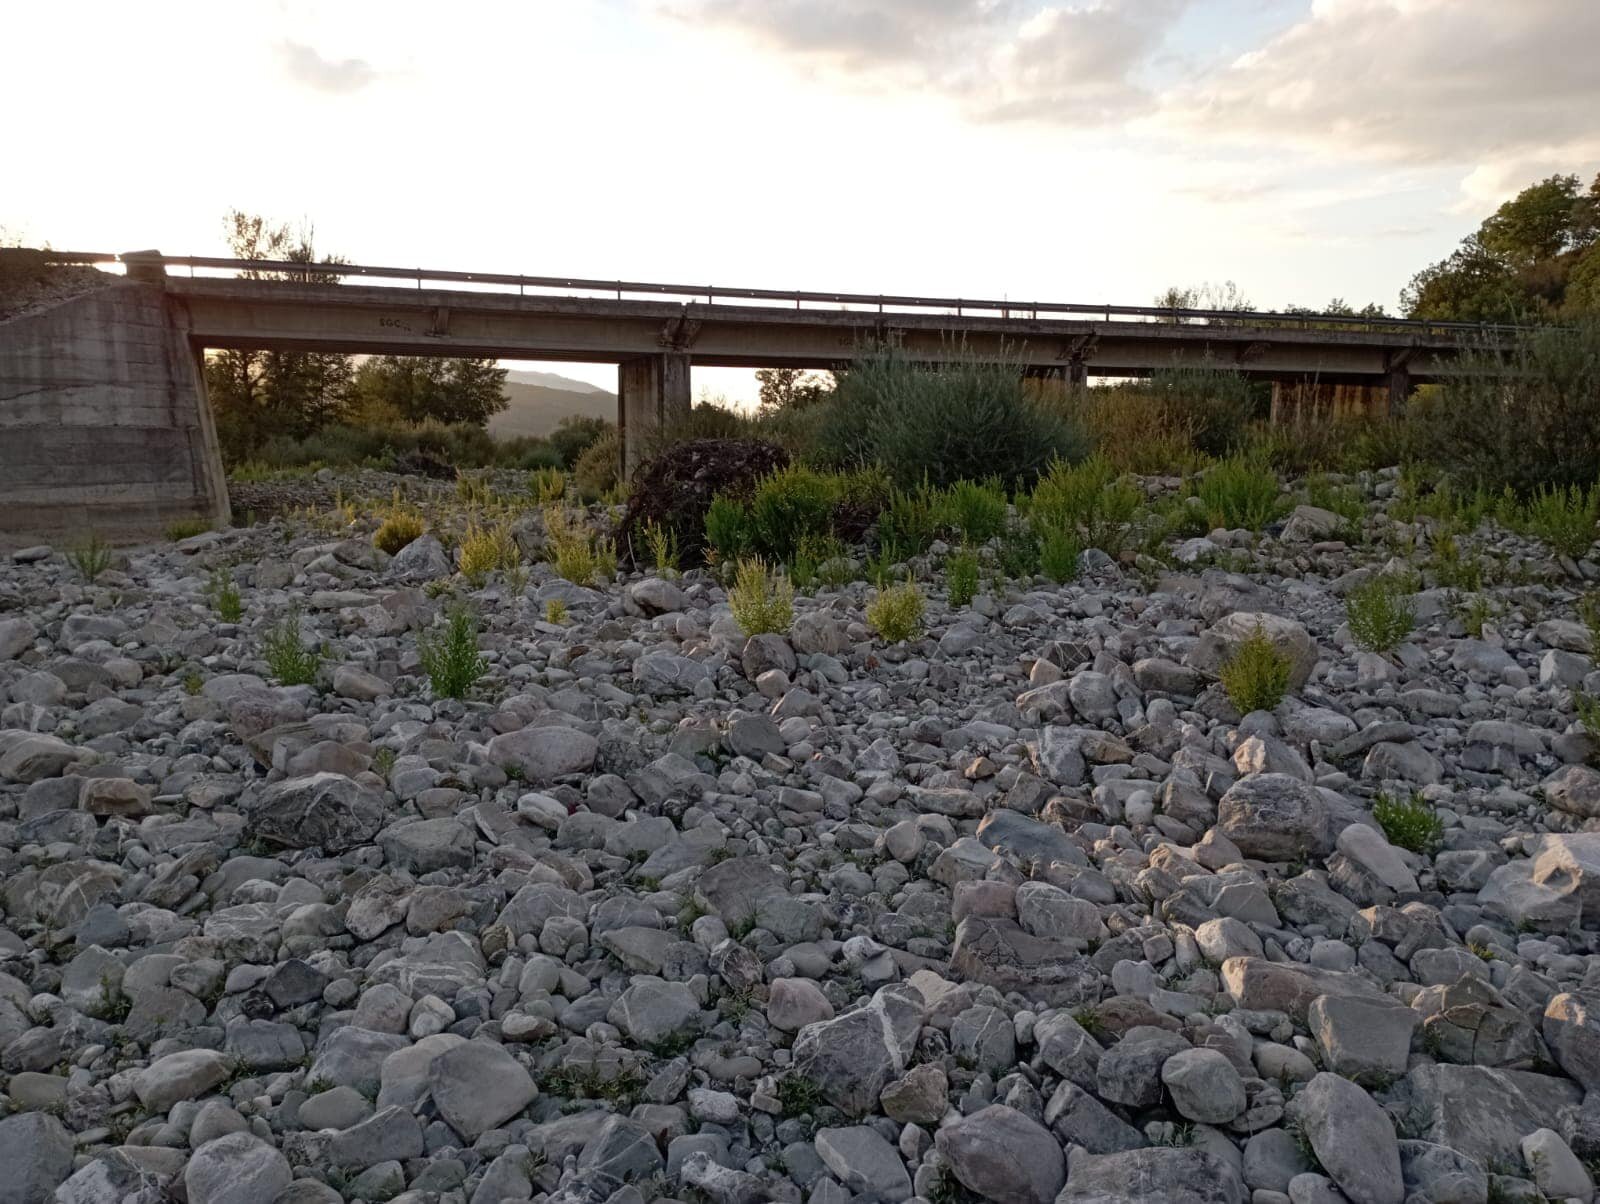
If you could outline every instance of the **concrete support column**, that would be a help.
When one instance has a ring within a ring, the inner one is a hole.
[[[1383,380],[1388,392],[1388,409],[1391,416],[1396,416],[1403,412],[1407,400],[1412,392],[1413,386],[1410,374],[1404,366],[1388,371]]]
[[[626,360],[619,365],[618,416],[622,447],[624,479],[630,477],[640,462],[643,444],[652,433],[687,416],[691,406],[689,357],[686,353],[669,352]]]
[[[1088,375],[1087,362],[1083,356],[1078,355],[1072,357],[1069,361],[1067,369],[1067,383],[1074,388],[1083,388],[1088,386]]]

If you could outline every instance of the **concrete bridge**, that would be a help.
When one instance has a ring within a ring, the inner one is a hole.
[[[0,527],[48,533],[66,524],[117,534],[151,530],[182,513],[226,520],[226,492],[199,365],[206,348],[224,348],[604,362],[618,365],[618,420],[630,469],[643,434],[689,410],[691,366],[840,368],[865,347],[892,342],[919,360],[935,362],[961,356],[1013,363],[1023,372],[1083,384],[1093,376],[1137,376],[1173,366],[1213,366],[1268,380],[1384,386],[1397,406],[1415,385],[1451,375],[1463,347],[1505,334],[1470,324],[1125,306],[790,291],[160,255],[3,252],[60,264],[121,263],[125,280],[0,325]]]

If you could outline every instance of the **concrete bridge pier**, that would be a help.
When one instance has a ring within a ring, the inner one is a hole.
[[[622,447],[624,480],[629,478],[642,459],[645,441],[656,431],[687,417],[691,408],[689,355],[679,352],[665,352],[624,360],[619,364],[618,423]]]

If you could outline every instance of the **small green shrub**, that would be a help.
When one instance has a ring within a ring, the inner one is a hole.
[[[561,469],[553,467],[542,467],[534,470],[529,476],[529,490],[540,507],[561,501],[565,496],[567,485],[567,476]]]
[[[1004,532],[999,543],[997,553],[997,568],[1004,577],[1021,580],[1033,577],[1039,571],[1040,553],[1040,540],[1033,526],[1013,523]]]
[[[945,566],[946,570],[948,601],[952,608],[969,606],[976,595],[979,579],[979,560],[975,550],[964,547],[948,555]]]
[[[1258,710],[1271,711],[1281,703],[1287,691],[1292,669],[1291,657],[1276,647],[1259,623],[1253,633],[1240,643],[1231,657],[1220,666],[1219,676],[1228,698],[1242,715]]]
[[[410,510],[395,509],[390,511],[374,535],[373,542],[375,547],[391,556],[396,554],[424,533],[425,524],[421,514]]]
[[[210,521],[204,518],[195,517],[176,520],[166,527],[166,538],[172,542],[178,542],[212,530]]]
[[[552,565],[559,576],[577,585],[590,587],[602,566],[593,537],[580,517],[576,518],[558,504],[547,508],[544,513],[547,551]]]
[[[1412,599],[1400,590],[1394,580],[1380,575],[1351,590],[1346,599],[1347,620],[1352,636],[1360,647],[1375,652],[1387,652],[1398,646],[1411,632],[1415,624],[1415,605]]]
[[[1420,794],[1414,793],[1409,800],[1401,800],[1381,792],[1374,801],[1372,815],[1383,831],[1390,844],[1420,854],[1432,853],[1443,840],[1444,826],[1432,807],[1427,804]]]
[[[583,502],[598,501],[621,483],[621,437],[615,426],[608,424],[607,430],[583,450],[572,467],[572,481],[578,497]]]
[[[1082,547],[1074,534],[1064,529],[1052,529],[1044,533],[1039,545],[1039,569],[1046,577],[1058,584],[1064,584],[1077,576]]]
[[[734,563],[749,552],[753,536],[750,512],[746,505],[729,497],[720,495],[712,499],[705,516],[705,542],[718,563],[728,564]]]
[[[734,582],[728,592],[729,605],[736,622],[747,637],[765,633],[787,634],[793,620],[793,588],[785,576],[770,571],[765,561],[756,556],[738,561]]]
[[[886,507],[878,517],[878,546],[894,549],[903,557],[923,554],[936,538],[939,519],[936,509],[939,499],[938,491],[924,483],[914,488],[893,490]]]
[[[792,465],[768,475],[756,487],[750,506],[753,541],[757,551],[775,561],[788,562],[806,539],[830,533],[833,510],[840,493],[838,480],[800,465]]]
[[[1265,414],[1267,396],[1263,387],[1237,372],[1209,367],[1175,367],[1154,372],[1145,388],[1153,395],[1163,400],[1169,409],[1184,416],[1189,423],[1194,447],[1206,456],[1221,457],[1235,453],[1247,439],[1251,421]]]
[[[472,613],[462,605],[450,609],[443,631],[434,634],[423,633],[418,636],[418,653],[435,697],[457,699],[465,698],[487,669],[487,660],[477,651],[478,625]]]
[[[1281,513],[1282,503],[1278,479],[1271,469],[1251,457],[1237,456],[1219,463],[1201,478],[1197,492],[1214,527],[1260,531]]]
[[[321,660],[320,652],[303,644],[300,629],[301,613],[298,606],[291,606],[281,619],[266,630],[262,643],[262,655],[275,679],[284,686],[308,685],[315,683]]]
[[[504,523],[486,527],[474,520],[469,523],[458,550],[458,568],[473,588],[480,588],[493,571],[514,569],[520,562],[521,555],[508,526]]]
[[[940,509],[944,521],[964,544],[982,545],[1000,534],[1006,523],[1008,506],[1005,493],[997,481],[982,482],[958,481],[945,492]]]
[[[644,528],[646,539],[650,549],[655,571],[659,576],[670,576],[678,573],[680,562],[680,552],[676,532],[652,522],[646,524]]]
[[[1061,461],[1054,462],[1035,488],[1027,505],[1029,520],[1038,539],[1053,531],[1077,532],[1084,546],[1095,547],[1114,557],[1122,550],[1144,494],[1136,485],[1122,477],[1112,463],[1099,455],[1074,465]]]
[[[1528,533],[1539,539],[1560,555],[1576,560],[1586,556],[1595,541],[1596,518],[1600,516],[1600,487],[1585,488],[1578,485],[1566,487],[1539,487],[1526,503],[1524,523]]]
[[[925,608],[925,601],[915,581],[908,581],[881,589],[868,605],[865,614],[867,623],[886,643],[895,644],[915,638],[922,633]]]
[[[227,569],[219,567],[212,572],[207,585],[207,594],[221,622],[232,624],[239,622],[243,614],[242,595],[232,575]]]
[[[568,607],[564,600],[557,598],[551,598],[546,601],[545,612],[546,621],[555,625],[564,625],[568,619]]]
[[[1600,741],[1600,700],[1580,689],[1573,692],[1573,705],[1579,721],[1585,732],[1592,740]]]
[[[802,539],[789,566],[789,578],[798,589],[809,589],[820,577],[823,566],[845,561],[847,550],[842,540],[832,535],[808,535]]]
[[[91,534],[87,538],[70,548],[67,554],[68,561],[86,583],[93,584],[110,566],[112,559],[112,548],[95,534]]]

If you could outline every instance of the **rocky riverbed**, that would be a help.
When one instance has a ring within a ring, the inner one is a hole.
[[[559,579],[543,564],[470,590],[430,535],[389,559],[362,518],[342,529],[287,518],[122,553],[89,584],[59,548],[28,549],[0,567],[0,1201],[286,1204],[365,1200],[595,1204],[907,1201],[1451,1204],[1591,1198],[1600,1141],[1599,959],[1600,781],[1576,707],[1597,677],[1572,575],[1515,535],[1490,532],[1482,551],[1508,570],[1471,617],[1456,591],[1421,581],[1415,632],[1389,655],[1357,650],[1345,622],[1348,590],[1430,532],[1390,522],[1377,502],[1360,545],[1335,540],[1333,516],[1305,507],[1273,534],[1188,541],[1170,567],[1136,574],[1091,552],[1076,583],[1014,582],[953,610],[929,564],[927,635],[887,647],[864,624],[865,584],[800,597],[790,634],[742,637],[713,576],[630,574],[591,589]],[[488,671],[467,701],[433,698],[417,646],[452,596],[472,603]],[[1239,715],[1215,681],[1216,668],[1257,625],[1292,657],[1291,695],[1273,711]],[[263,633],[295,605],[322,663],[314,685],[274,685],[262,655]],[[1443,831],[1419,853],[1392,845],[1370,811],[1380,795],[1434,809]],[[243,618],[222,622],[208,590],[221,567],[240,583]]]

